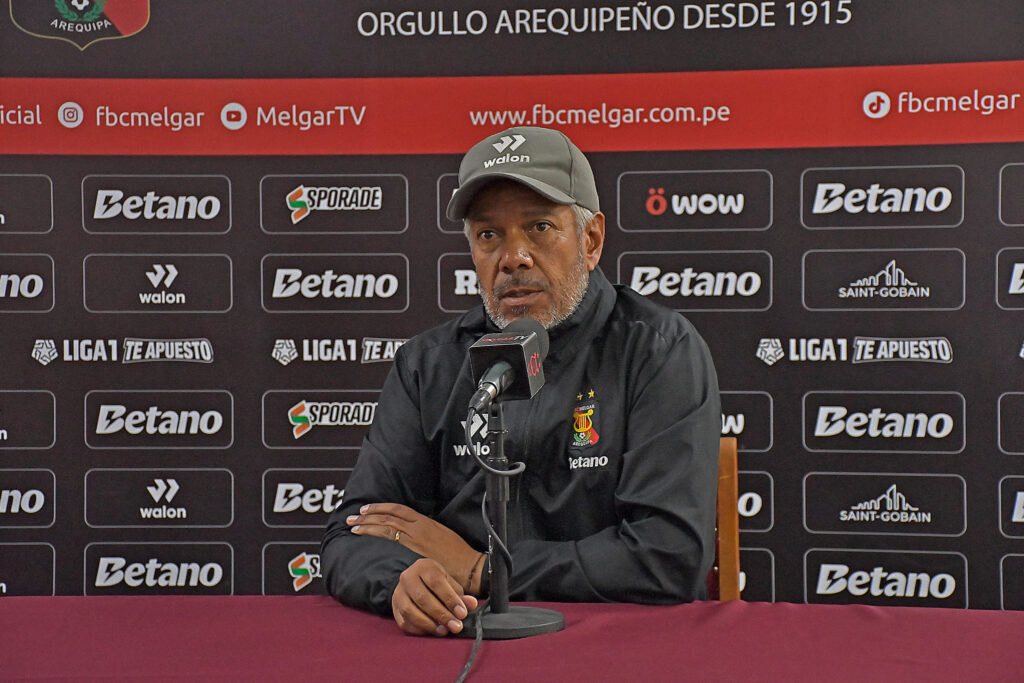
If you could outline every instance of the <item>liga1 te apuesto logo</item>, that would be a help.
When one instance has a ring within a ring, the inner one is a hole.
[[[10,13],[13,23],[22,30],[36,37],[63,40],[73,43],[82,51],[97,41],[129,37],[141,31],[148,24],[150,17],[150,1],[144,0],[10,0]]]

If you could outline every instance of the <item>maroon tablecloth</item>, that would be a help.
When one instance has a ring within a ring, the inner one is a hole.
[[[1024,613],[974,610],[710,602],[669,607],[593,604],[544,605],[564,612],[567,625],[565,631],[518,640],[484,642],[469,681],[678,681],[682,680],[785,681],[1024,681]],[[237,596],[233,597],[20,597],[0,599],[0,680],[109,679],[256,681],[452,681],[458,676],[473,644],[471,640],[407,637],[389,620],[350,610],[323,596],[291,597]]]

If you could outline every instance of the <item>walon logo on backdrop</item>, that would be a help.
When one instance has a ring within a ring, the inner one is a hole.
[[[854,310],[956,310],[963,307],[965,299],[965,254],[958,249],[938,249],[875,250],[812,250],[805,253],[802,261],[803,305],[809,310],[837,311]]]
[[[232,472],[225,469],[195,469],[175,468],[153,469],[98,469],[90,469],[85,475],[85,521],[91,527],[118,527],[127,528],[160,527],[206,528],[230,526],[233,520],[233,506],[234,489]]]
[[[146,27],[150,18],[150,0],[10,0],[10,12],[13,23],[23,31],[37,37],[62,40],[72,43],[82,50],[99,41],[129,37],[138,33]]]
[[[965,398],[957,392],[908,391],[904,392],[829,391],[811,391],[803,396],[804,445],[808,451],[883,453],[959,453],[965,448]]]
[[[233,304],[232,263],[229,256],[222,254],[90,254],[83,259],[84,305],[89,312],[98,313],[221,313],[229,311]]]
[[[133,391],[89,391],[85,399],[85,442],[92,449],[156,448],[161,449],[221,449],[230,447],[233,442],[233,396],[228,391],[206,390],[189,391],[177,390],[137,390]]]
[[[771,395],[765,392],[751,391],[721,391],[722,413],[722,436],[734,436],[738,438],[739,450],[743,452],[763,452],[771,449],[773,442],[773,401]]]
[[[173,594],[196,595],[231,595],[233,591],[233,548],[226,543],[180,542],[159,543],[91,543],[85,547],[84,595],[160,595]]]
[[[618,281],[661,304],[679,311],[750,311],[767,310],[772,305],[772,257],[767,251],[703,251],[699,252],[623,252],[618,259]]]
[[[618,177],[618,221],[623,231],[708,231],[731,230],[766,230],[772,224],[772,175],[764,170],[720,171],[626,172]]]
[[[296,234],[392,234],[404,232],[408,226],[408,181],[404,176],[396,174],[365,175],[324,175],[264,176],[261,181],[261,226],[264,232]]]
[[[941,166],[869,167],[837,168],[813,168],[803,171],[801,187],[801,218],[804,226],[810,229],[825,229],[955,227],[963,222],[964,171],[958,166]]]
[[[83,226],[86,232],[100,234],[220,234],[228,232],[232,225],[231,196],[231,182],[225,175],[89,175],[82,180]]]
[[[804,554],[805,603],[854,604],[964,608],[968,607],[967,562],[963,554],[950,552],[930,553],[916,551],[812,549]]]
[[[409,302],[408,275],[409,266],[407,257],[401,254],[270,254],[262,258],[262,298],[264,310],[271,313],[291,312],[310,313],[344,312],[365,313],[397,313],[407,310]]]
[[[44,254],[0,254],[0,313],[35,313],[52,311],[54,307],[54,263],[51,256]]]
[[[966,531],[966,483],[961,476],[941,474],[834,473],[813,472],[804,477],[804,527],[813,533],[946,536],[960,536]]]

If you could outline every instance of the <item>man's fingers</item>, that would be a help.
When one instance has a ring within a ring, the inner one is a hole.
[[[441,636],[460,632],[463,627],[462,621],[468,614],[467,604],[462,599],[460,586],[437,562],[424,558],[413,563],[401,576],[392,599],[392,606],[396,621],[403,631],[413,634]]]

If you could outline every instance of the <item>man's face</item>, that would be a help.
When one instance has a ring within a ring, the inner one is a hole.
[[[485,187],[474,198],[467,215],[467,231],[484,305],[491,318],[500,329],[519,318],[530,317],[549,329],[565,320],[575,309],[585,293],[590,272],[596,267],[603,247],[604,217],[599,212],[580,235],[577,230],[575,216],[569,206],[554,203],[521,184],[511,181],[499,180]]]

